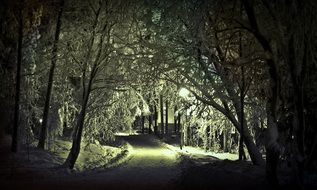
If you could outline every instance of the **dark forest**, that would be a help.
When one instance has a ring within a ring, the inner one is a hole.
[[[317,189],[317,1],[310,0],[60,0],[0,0],[0,189],[239,189]]]

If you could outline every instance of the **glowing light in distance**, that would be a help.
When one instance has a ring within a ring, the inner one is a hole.
[[[190,93],[189,90],[188,90],[185,88],[181,88],[179,92],[179,95],[184,98],[188,97],[189,93]]]

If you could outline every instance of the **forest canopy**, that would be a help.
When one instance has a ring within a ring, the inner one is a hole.
[[[55,139],[62,138],[72,142],[72,147],[64,164],[64,167],[73,168],[79,153],[82,142],[107,144],[113,142],[117,132],[130,131],[141,123],[143,133],[146,128],[160,137],[173,132],[181,137],[183,145],[199,146],[211,151],[238,152],[240,160],[248,158],[256,165],[266,165],[267,178],[273,185],[278,183],[277,171],[278,163],[285,162],[297,174],[296,183],[305,184],[305,175],[316,168],[317,131],[315,125],[317,121],[317,62],[317,30],[317,3],[313,1],[282,0],[278,1],[252,0],[194,0],[188,1],[166,0],[117,0],[5,0],[0,2],[0,99],[1,103],[0,112],[1,135],[12,134],[12,152],[19,151],[19,146],[27,144],[43,149],[48,149]],[[172,110],[175,128],[168,129],[168,110]]]

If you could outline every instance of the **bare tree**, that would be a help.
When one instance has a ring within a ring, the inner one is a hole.
[[[22,57],[23,29],[23,12],[24,0],[21,0],[19,3],[18,8],[19,6],[18,13],[18,32],[17,59],[17,63],[16,82],[16,91],[15,100],[14,119],[14,123],[13,127],[12,140],[11,151],[13,152],[17,152],[18,148],[18,138],[19,122],[19,118],[20,98],[20,94],[21,74]]]
[[[64,2],[64,0],[61,0],[60,3],[57,17],[55,33],[51,57],[51,64],[49,72],[49,76],[47,84],[47,89],[46,93],[44,109],[43,110],[43,116],[41,129],[39,138],[38,147],[39,148],[44,149],[46,137],[49,114],[51,96],[53,87],[54,79],[54,73],[56,65],[57,60],[58,46],[60,36],[60,32],[62,23],[61,22],[63,10]]]
[[[71,150],[64,164],[65,167],[69,168],[73,168],[79,155],[86,117],[88,109],[93,103],[90,99],[92,92],[111,91],[125,86],[125,72],[120,72],[121,67],[124,63],[117,54],[125,47],[115,47],[115,39],[118,41],[122,41],[124,33],[123,34],[120,27],[114,27],[120,23],[123,25],[124,14],[124,8],[126,4],[122,2],[107,1],[99,0],[100,1],[87,2],[87,8],[85,14],[91,17],[87,17],[88,20],[79,20],[77,24],[82,24],[82,31],[78,32],[78,37],[80,44],[73,40],[73,35],[69,36],[73,45],[81,48],[80,51],[76,48],[70,50],[74,63],[79,66],[78,68],[80,72],[82,85],[80,99],[80,106],[81,106],[74,132]],[[84,39],[80,32],[86,33],[89,37]],[[87,31],[84,27],[91,28],[91,31]],[[121,46],[118,42],[117,46]]]

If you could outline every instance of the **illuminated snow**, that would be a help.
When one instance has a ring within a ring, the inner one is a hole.
[[[182,154],[188,155],[203,156],[210,156],[215,157],[222,160],[226,159],[231,160],[237,160],[238,158],[238,154],[226,153],[207,152],[203,149],[198,147],[184,146],[181,151],[180,148],[175,146],[169,145],[166,146],[170,147],[168,148],[176,152],[178,152]]]
[[[185,88],[181,88],[179,92],[179,95],[184,98],[188,97],[188,96],[190,92]]]

